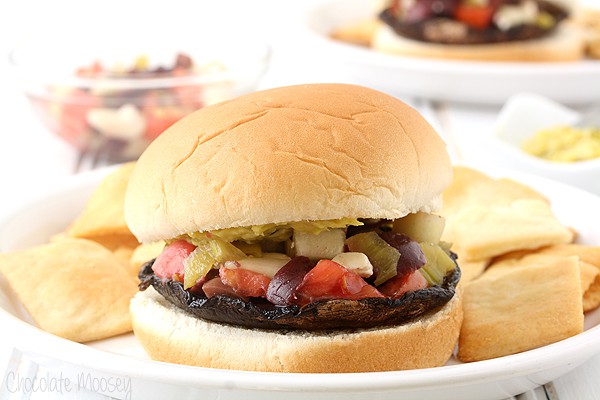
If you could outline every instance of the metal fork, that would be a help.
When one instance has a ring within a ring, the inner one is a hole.
[[[127,144],[125,141],[109,138],[99,133],[95,133],[91,138],[89,142],[80,152],[74,167],[74,173],[78,173],[121,162],[130,161],[123,156],[123,150]]]
[[[452,159],[457,160],[462,160],[462,155],[453,133],[446,105],[443,102],[430,100],[419,98],[413,100],[413,105],[419,112],[434,128],[443,138],[447,145],[448,151]]]

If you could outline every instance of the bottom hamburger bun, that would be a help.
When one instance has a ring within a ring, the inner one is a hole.
[[[410,323],[399,326],[337,332],[272,331],[243,328],[206,321],[192,317],[170,303],[151,287],[133,297],[130,308],[134,332],[138,340],[151,358],[158,361],[205,367],[254,371],[309,373],[339,373],[402,370],[434,367],[443,365],[452,356],[458,337],[463,316],[461,291],[458,287],[456,294],[445,306]]]
[[[437,44],[408,39],[398,35],[388,25],[381,25],[375,33],[371,43],[373,49],[381,52],[399,55],[433,58],[481,61],[547,62],[566,61],[574,61],[584,59],[585,51],[585,42],[583,32],[577,27],[568,23],[562,23],[552,34],[544,38],[531,40],[488,44],[460,45]]]

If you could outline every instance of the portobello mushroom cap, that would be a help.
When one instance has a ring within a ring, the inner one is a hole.
[[[154,259],[144,265],[139,273],[140,289],[144,290],[151,286],[171,303],[195,316],[206,320],[250,328],[271,329],[292,329],[309,331],[343,329],[360,329],[384,326],[399,325],[445,305],[454,295],[461,273],[458,266],[446,275],[441,285],[406,293],[397,299],[381,298],[370,298],[358,300],[335,299],[318,301],[304,306],[277,306],[261,298],[251,298],[247,300],[220,295],[208,298],[201,294],[195,294],[184,289],[181,282],[171,280],[163,281],[154,274],[152,267]],[[456,254],[452,256],[456,264]]]

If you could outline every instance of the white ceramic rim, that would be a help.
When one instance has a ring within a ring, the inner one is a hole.
[[[228,70],[203,74],[191,73],[187,75],[177,76],[134,78],[106,77],[94,78],[84,78],[69,74],[62,76],[44,75],[36,66],[24,65],[19,62],[20,52],[25,50],[18,46],[10,50],[8,57],[8,62],[11,68],[20,79],[27,83],[26,88],[37,85],[41,86],[38,91],[46,92],[47,87],[59,86],[72,87],[82,89],[122,90],[155,89],[199,85],[206,85],[230,82],[255,80],[259,81],[267,70],[272,54],[272,48],[270,44],[263,42],[256,38],[246,37],[240,39],[235,45],[239,48],[251,46],[257,50],[247,64],[249,73],[248,77],[239,76]],[[232,46],[231,51],[236,51]],[[33,91],[29,88],[28,92]]]

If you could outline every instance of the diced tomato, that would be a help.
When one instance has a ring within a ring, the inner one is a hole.
[[[87,78],[95,78],[101,76],[105,71],[103,65],[98,61],[94,61],[91,65],[87,66],[83,66],[77,69],[76,74],[78,77]]]
[[[183,86],[174,88],[167,90],[151,90],[144,94],[143,103],[144,103],[143,112],[146,122],[145,138],[152,141],[173,124],[190,113],[200,108],[204,105],[200,97],[199,88],[195,86]]]
[[[144,107],[144,116],[146,120],[146,128],[145,135],[146,139],[152,141],[168,128],[187,114],[186,110],[182,109],[181,107],[171,106],[162,106],[155,104]]]
[[[392,299],[397,299],[407,292],[414,291],[428,287],[428,283],[419,270],[407,275],[401,276],[397,276],[389,280],[382,285],[378,287],[379,291],[383,294]]]
[[[330,260],[320,260],[315,267],[308,272],[299,286],[297,292],[298,303],[301,305],[307,304],[315,301],[329,299],[345,299],[356,300],[366,298],[384,297],[376,288],[368,284],[364,279],[354,272],[347,269],[341,265]]]
[[[160,278],[165,280],[172,279],[173,275],[177,274],[180,278],[184,276],[184,261],[196,248],[194,245],[189,243],[184,240],[178,240],[169,244],[156,259],[152,268],[155,274]]]
[[[75,89],[70,92],[65,94],[59,94],[59,96],[64,96],[60,105],[55,105],[49,104],[50,112],[56,112],[57,123],[56,130],[57,134],[70,143],[78,148],[82,148],[89,140],[88,136],[92,134],[88,124],[87,117],[89,111],[97,107],[101,107],[101,102],[99,98],[83,90]]]
[[[464,4],[458,4],[455,9],[454,16],[457,20],[462,22],[471,27],[478,29],[484,29],[490,26],[491,24],[495,8],[490,5],[484,6],[470,5],[462,3]]]
[[[226,285],[230,286],[235,292],[241,296],[250,297],[266,297],[266,293],[271,279],[268,277],[259,273],[241,268],[227,268],[222,266],[219,270],[219,274],[222,282]]]
[[[202,286],[202,290],[208,298],[216,296],[221,295],[233,298],[239,298],[243,300],[248,300],[235,292],[233,288],[227,285],[222,282],[220,277],[216,277],[206,281]]]

